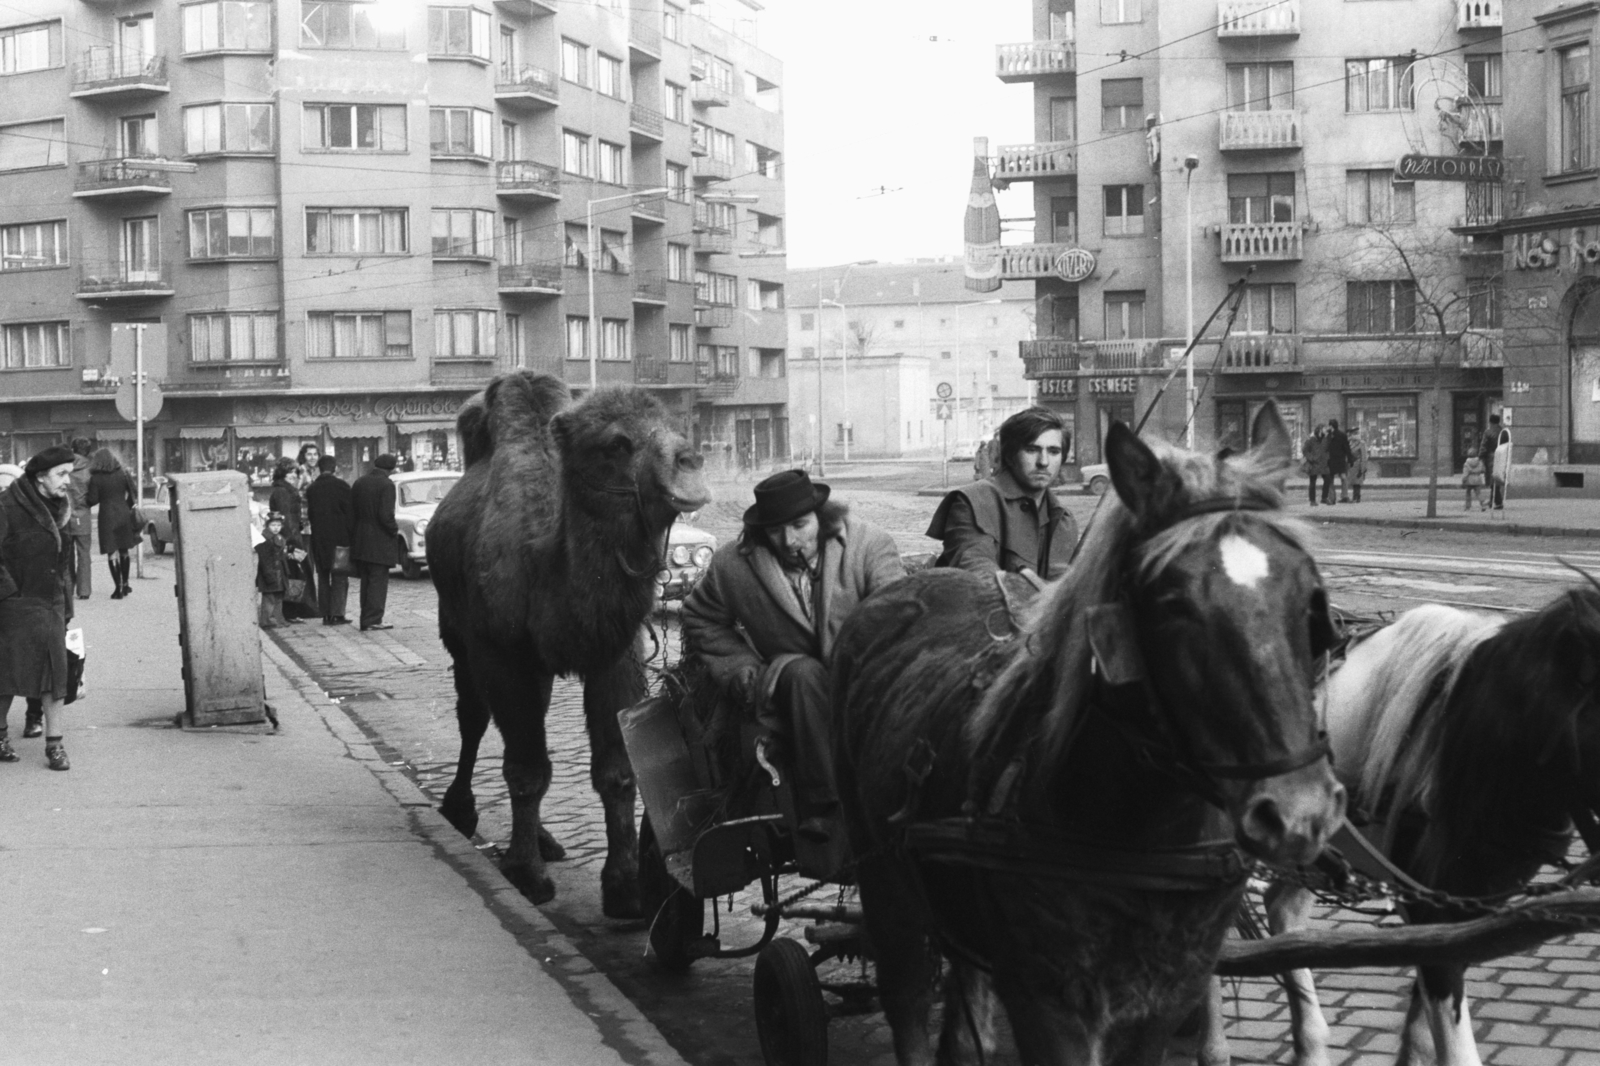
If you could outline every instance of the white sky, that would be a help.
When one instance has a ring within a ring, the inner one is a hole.
[[[788,264],[797,268],[863,259],[891,260],[962,253],[963,217],[971,177],[973,136],[988,136],[992,146],[1032,141],[1032,96],[1029,84],[1003,85],[994,76],[994,45],[1031,38],[1029,0],[768,0],[760,18],[759,45],[783,61]],[[1030,216],[1029,186],[1024,183],[999,199],[1002,217]],[[879,186],[896,191],[874,195]]]

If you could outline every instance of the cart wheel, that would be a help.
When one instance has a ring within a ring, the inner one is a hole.
[[[793,939],[779,938],[773,940],[757,957],[754,975],[754,1007],[757,1029],[764,1058],[768,1066],[826,1066],[828,1058],[827,1012],[817,977],[805,948]]]
[[[649,942],[658,966],[667,972],[680,973],[687,971],[694,960],[687,945],[701,935],[703,927],[703,903],[676,883],[667,869],[647,813],[642,820],[639,837],[639,883],[642,912],[651,919]]]

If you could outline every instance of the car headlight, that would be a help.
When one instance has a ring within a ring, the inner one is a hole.
[[[713,547],[707,545],[701,545],[694,550],[692,556],[695,565],[703,568],[709,565],[714,553]]]
[[[414,527],[417,534],[421,534],[424,533],[429,523],[429,519],[425,518],[422,518],[417,520]]]
[[[670,554],[670,560],[673,565],[678,566],[685,566],[689,564],[691,557],[689,546],[680,544],[673,547]]]
[[[661,569],[656,576],[656,582],[662,586],[667,586],[671,584],[673,577],[671,570],[667,569]]]

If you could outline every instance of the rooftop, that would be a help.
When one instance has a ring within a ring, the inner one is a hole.
[[[818,299],[835,299],[836,285],[849,268],[849,280],[843,292],[846,305],[951,304],[973,303],[998,298],[1008,302],[1032,303],[1035,299],[1032,282],[1009,282],[993,293],[980,293],[965,287],[964,266],[960,260],[952,260],[858,265],[851,269],[848,264],[816,268],[792,269],[788,272],[786,300],[790,308],[803,309],[816,306]]]

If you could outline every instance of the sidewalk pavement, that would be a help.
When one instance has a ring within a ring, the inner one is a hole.
[[[66,708],[65,743],[74,765],[64,774],[46,769],[42,740],[21,740],[23,709],[18,699],[8,721],[22,761],[1,765],[0,886],[10,917],[0,930],[0,984],[8,998],[0,1020],[0,1065],[267,1064],[289,1066],[424,1063],[680,1066],[683,1061],[639,1011],[506,881],[269,639],[263,641],[267,693],[282,725],[178,730],[173,719],[183,706],[172,561],[151,558],[130,599],[111,602],[101,581],[96,598],[78,603],[89,649],[87,698]]]
[[[1363,502],[1311,507],[1303,484],[1297,495],[1292,484],[1287,493],[1291,510],[1301,517],[1320,522],[1373,525],[1424,530],[1439,530],[1532,536],[1600,537],[1600,500],[1581,498],[1519,498],[1510,495],[1502,511],[1465,510],[1463,490],[1455,486],[1441,487],[1437,499],[1437,518],[1426,518],[1426,496],[1409,496],[1399,499],[1364,492]]]

